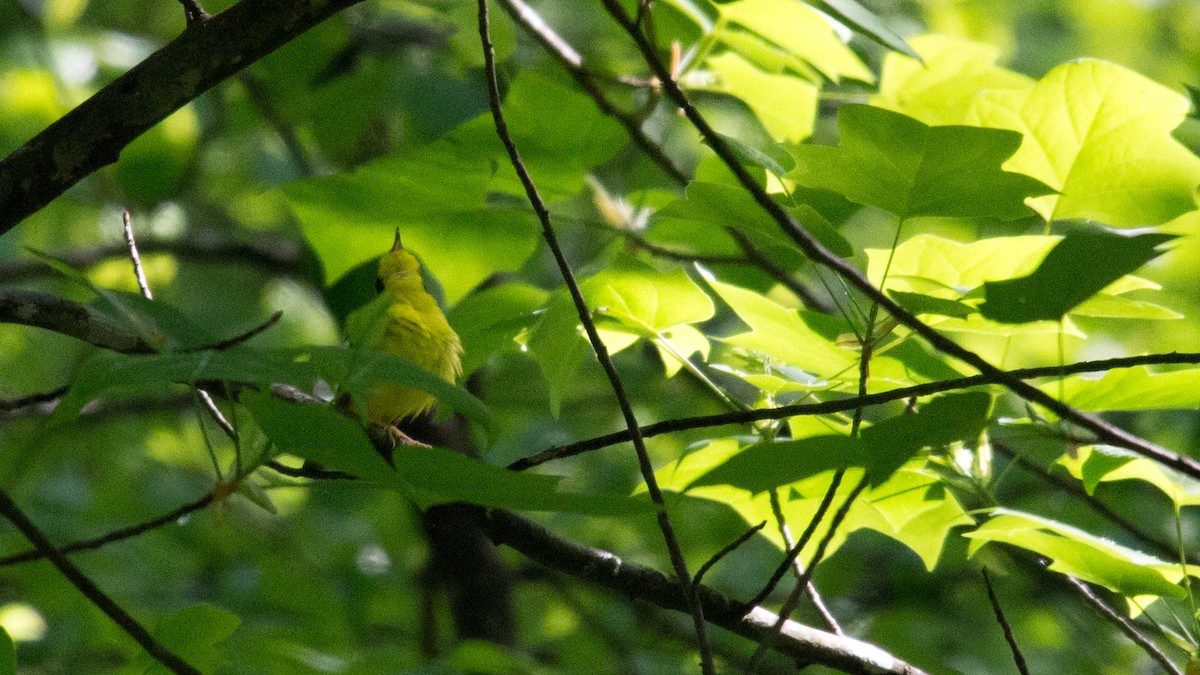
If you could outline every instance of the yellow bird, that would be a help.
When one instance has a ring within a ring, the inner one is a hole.
[[[421,275],[420,265],[414,256],[404,249],[398,229],[393,246],[381,259],[375,287],[380,294],[375,310],[348,318],[347,333],[367,336],[363,344],[379,351],[401,356],[449,383],[453,383],[462,373],[461,357],[463,350],[460,338],[450,325],[436,301],[425,289]],[[436,399],[426,392],[406,386],[383,382],[378,384],[376,390],[368,396],[366,407],[369,421],[393,428],[404,420],[421,414],[433,408]],[[372,325],[364,330],[364,321]]]

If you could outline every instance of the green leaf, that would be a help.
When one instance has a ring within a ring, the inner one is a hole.
[[[595,312],[615,320],[646,337],[652,338],[659,333],[684,324],[692,324],[708,320],[713,316],[714,306],[711,299],[687,274],[682,268],[677,267],[668,272],[661,272],[631,257],[619,256],[602,271],[582,282],[580,286],[589,306]]]
[[[898,291],[889,291],[888,295],[908,311],[914,314],[930,314],[965,319],[977,311],[974,307],[958,301],[940,298],[928,295]]]
[[[1025,90],[1032,87],[1033,80],[1016,72],[994,65],[1001,51],[997,47],[946,35],[923,35],[911,40],[910,44],[920,55],[921,60],[895,53],[889,54],[884,59],[878,94],[871,99],[871,104],[907,115],[929,125],[966,124],[972,100],[980,91],[1011,89]]]
[[[0,675],[16,675],[16,649],[15,644],[12,638],[4,627],[0,625]]]
[[[1007,131],[959,126],[929,126],[898,113],[865,105],[844,105],[838,113],[841,144],[835,147],[807,145],[793,149],[798,167],[788,176],[807,187],[834,191],[855,202],[875,206],[901,217],[932,216],[1019,218],[1031,213],[1023,199],[1052,192],[1050,188],[1027,176],[1000,170],[1001,165],[1021,146],[1020,135]]]
[[[1154,486],[1168,497],[1177,509],[1188,506],[1200,505],[1200,481],[1181,474],[1126,450],[1107,446],[1086,446],[1078,449],[1075,458],[1065,454],[1056,461],[1065,467],[1073,476],[1081,481],[1089,494],[1093,494],[1099,483],[1127,480],[1139,480]]]
[[[280,452],[288,453],[316,463],[325,468],[339,471],[385,485],[395,485],[397,481],[395,471],[375,449],[360,424],[328,405],[294,403],[285,401],[265,392],[248,391],[240,397],[240,401],[251,413],[255,421]]]
[[[986,542],[1006,543],[1038,553],[1054,561],[1049,569],[1101,585],[1125,596],[1148,595],[1177,598],[1186,597],[1186,591],[1163,575],[1165,570],[1178,570],[1178,564],[1166,562],[1091,535],[1077,528],[1035,515],[1003,509],[992,509],[993,517],[977,529],[963,535],[974,540],[969,549],[972,555]]]
[[[687,489],[716,485],[729,485],[755,494],[804,479],[833,469],[868,466],[872,461],[871,450],[863,440],[848,436],[825,435],[795,440],[761,443],[746,448],[692,482]]]
[[[517,337],[532,326],[536,320],[535,312],[545,305],[550,295],[546,291],[526,284],[516,283],[507,283],[471,294],[458,303],[447,318],[460,337],[464,348],[463,363],[463,376],[467,377],[493,354],[508,348],[517,349]]]
[[[1080,375],[1068,377],[1063,382],[1054,381],[1041,385],[1043,390],[1057,397],[1061,391],[1065,403],[1085,411],[1123,411],[1189,409],[1200,407],[1200,369],[1195,367],[1159,373],[1151,372],[1147,366],[1110,370],[1099,378]]]
[[[595,515],[619,515],[651,511],[653,506],[647,498],[612,495],[559,492],[557,488],[560,477],[533,473],[512,472],[443,448],[428,448],[402,445],[397,447],[393,458],[398,474],[410,487],[417,505],[423,509],[433,505],[456,502],[465,502],[491,507],[521,510],[587,513]]]
[[[778,226],[742,187],[696,180],[688,184],[685,197],[669,203],[653,215],[649,238],[656,243],[712,255],[739,255],[743,250],[726,231],[728,227],[736,227],[788,269],[795,269],[806,261],[796,249],[793,242],[779,230]],[[838,255],[848,257],[853,254],[853,247],[821,214],[807,205],[789,209],[790,213],[824,245]],[[696,228],[690,223],[701,223],[706,227]],[[682,227],[677,221],[687,221]]]
[[[225,657],[219,645],[233,635],[241,623],[241,618],[230,612],[204,603],[187,607],[160,622],[153,631],[153,635],[164,647],[201,672],[207,674],[214,673],[225,662]],[[157,675],[172,672],[144,652],[139,658],[143,673]]]
[[[429,393],[443,404],[490,429],[495,427],[494,418],[484,403],[461,387],[447,382],[403,357],[363,347],[346,348],[331,346],[316,346],[302,351],[325,380],[337,389],[350,391],[360,401],[377,383],[384,382],[404,385]]]
[[[1154,233],[1126,236],[1115,232],[1098,229],[1078,229],[1070,232],[1050,251],[1037,269],[1026,277],[985,283],[986,300],[980,307],[981,314],[988,319],[1004,323],[1023,323],[1042,320],[1057,321],[1069,311],[1122,277],[1163,253],[1158,246],[1173,239],[1175,235]]]
[[[208,331],[186,317],[171,305],[148,299],[139,294],[113,290],[97,285],[87,276],[59,258],[27,247],[28,252],[69,280],[95,293],[97,309],[123,322],[146,343],[158,348],[176,350],[194,349],[217,341]]]
[[[527,70],[522,70],[512,82],[503,101],[503,108],[509,131],[543,199],[549,202],[560,201],[575,195],[584,187],[586,174],[593,168],[611,159],[627,142],[626,134],[618,122],[600,112],[591,97]],[[488,112],[458,127],[447,136],[447,141],[469,156],[489,161],[489,191],[504,192],[525,199],[525,191],[496,132],[492,115]],[[488,239],[475,239],[478,248],[496,248],[478,245]],[[452,185],[442,189],[454,190]]]
[[[1029,90],[987,91],[976,97],[969,119],[972,123],[1020,131],[1025,140],[1007,167],[1038,179],[1061,193],[1032,200],[1030,204],[1047,220],[1094,219],[1120,228],[1162,224],[1197,207],[1192,192],[1200,180],[1200,159],[1171,136],[1171,131],[1182,122],[1190,104],[1183,96],[1120,66],[1091,59],[1083,59],[1053,68]]]
[[[786,308],[754,292],[708,278],[708,283],[751,330],[723,339],[727,344],[764,355],[776,363],[787,365],[822,376],[838,375],[853,367],[857,360],[853,352],[839,348],[807,325],[797,310]]]
[[[818,69],[826,77],[835,82],[847,77],[865,82],[874,82],[874,76],[848,46],[844,44],[829,21],[813,8],[794,0],[741,0],[716,6],[722,24],[731,24],[750,31],[778,46],[785,54],[795,56]],[[714,34],[719,40],[732,31],[727,28],[720,28]]]
[[[829,470],[861,467],[866,469],[874,486],[881,484],[923,447],[940,447],[956,441],[975,439],[988,424],[992,397],[984,392],[967,392],[934,398],[915,413],[890,418],[863,430],[860,437],[825,435],[795,440],[763,443],[749,447],[695,480],[690,487],[713,485],[729,485],[755,493],[795,482]]]
[[[688,87],[728,94],[741,100],[750,108],[772,139],[781,142],[800,142],[811,134],[816,115],[817,99],[817,86],[803,79],[791,75],[766,73],[732,51],[705,60],[705,67],[711,71],[714,79]]]
[[[579,316],[571,299],[564,290],[553,295],[543,315],[531,332],[528,342],[528,350],[541,369],[547,387],[550,411],[554,418],[558,416],[565,393],[574,385],[576,374],[583,360],[591,351],[588,340],[579,333]]]
[[[819,0],[817,7],[855,31],[870,38],[886,48],[902,53],[914,58],[919,58],[916,52],[895,32],[881,19],[856,0]]]
[[[229,350],[145,355],[125,355],[108,352],[95,352],[83,362],[50,419],[51,424],[60,424],[74,418],[87,403],[103,394],[120,392],[149,385],[174,383],[189,384],[207,380],[218,380],[256,384],[282,383],[291,384],[303,390],[310,390],[315,380],[315,371],[308,365],[257,352],[244,347]]]
[[[781,146],[773,144],[761,149],[746,143],[732,136],[717,133],[735,154],[741,163],[765,169],[778,177],[782,177],[795,166],[795,161]]]

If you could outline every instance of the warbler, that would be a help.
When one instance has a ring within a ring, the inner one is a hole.
[[[366,337],[364,345],[379,351],[401,356],[449,383],[454,383],[462,372],[461,357],[463,350],[460,338],[450,325],[437,302],[425,289],[418,260],[403,247],[398,229],[392,248],[381,258],[376,286],[379,297],[374,304],[376,309],[348,318],[347,332],[351,334],[353,321],[361,325],[352,331]],[[401,385],[381,381],[366,399],[367,420],[394,429],[402,421],[429,411],[435,403],[435,398],[427,392]],[[374,325],[364,329],[363,322]]]

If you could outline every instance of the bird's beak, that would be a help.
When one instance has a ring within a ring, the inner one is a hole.
[[[401,235],[399,229],[397,228],[393,245],[391,249],[392,252],[403,250],[403,247],[401,239]]]

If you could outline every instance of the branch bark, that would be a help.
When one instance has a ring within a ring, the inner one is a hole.
[[[162,120],[212,87],[332,16],[362,0],[244,0],[218,15],[192,24],[180,35],[0,161],[0,229],[0,237],[26,217],[39,210],[83,178],[116,160],[124,147]]]
[[[483,517],[483,527],[497,544],[507,545],[542,565],[617,592],[622,595],[646,601],[663,608],[688,613],[687,591],[677,579],[669,578],[656,570],[625,561],[610,552],[588,547],[560,537],[524,517],[502,510],[490,510]],[[923,671],[876,646],[853,638],[842,637],[792,621],[785,621],[772,647],[803,664],[820,664],[852,674],[920,675]],[[772,632],[779,616],[761,607],[753,607],[746,613],[742,604],[706,586],[696,586],[696,590],[707,621],[756,642],[763,642]]]

